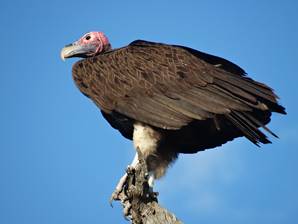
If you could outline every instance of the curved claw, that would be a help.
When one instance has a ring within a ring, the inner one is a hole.
[[[112,207],[113,207],[112,202],[118,200],[120,200],[119,196],[122,191],[127,180],[127,173],[125,173],[120,179],[116,187],[116,188],[112,194],[109,201],[111,206]]]
[[[125,219],[129,221],[130,210],[132,206],[130,203],[126,203],[128,204],[125,204],[125,206],[123,210],[123,212]]]
[[[116,189],[112,194],[109,200],[109,203],[112,208],[113,208],[113,201],[120,200],[119,197],[119,193],[120,195],[121,191],[119,191]]]

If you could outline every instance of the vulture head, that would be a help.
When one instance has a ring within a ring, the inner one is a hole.
[[[71,44],[65,46],[61,51],[61,57],[64,61],[67,58],[76,57],[80,57],[85,58],[94,56],[109,50],[111,49],[111,45],[108,39],[104,34],[103,32],[89,32],[84,35],[78,40]]]

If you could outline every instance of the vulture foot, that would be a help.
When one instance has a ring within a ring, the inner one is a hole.
[[[126,200],[127,200],[127,195],[125,191],[126,189],[128,179],[128,175],[131,175],[134,171],[134,167],[130,166],[128,166],[126,170],[126,172],[120,179],[114,191],[111,196],[109,201],[112,207],[112,202],[117,200],[121,200],[119,201],[123,202]],[[121,198],[120,195],[123,191],[123,195]]]

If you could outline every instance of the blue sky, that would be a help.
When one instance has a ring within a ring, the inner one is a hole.
[[[71,78],[71,66],[77,60],[71,59],[65,63],[60,60],[59,54],[62,47],[78,38],[87,31],[100,30],[105,32],[114,47],[120,47],[136,39],[142,39],[184,45],[229,59],[244,68],[252,78],[266,83],[275,89],[287,111],[288,116],[273,116],[273,122],[268,126],[279,135],[281,139],[272,139],[273,143],[259,149],[244,139],[238,139],[220,148],[193,155],[181,156],[165,177],[157,183],[156,189],[160,192],[160,203],[174,212],[186,223],[230,223],[292,224],[297,220],[298,200],[297,160],[298,156],[297,145],[297,108],[298,4],[295,0],[276,1],[228,1],[104,1],[11,1],[0,2],[1,48],[1,70],[0,95],[1,99],[0,122],[0,224],[127,223],[123,218],[119,204],[112,208],[107,204],[110,195],[128,163],[132,160],[134,152],[133,145],[110,127],[93,104],[76,89]]]

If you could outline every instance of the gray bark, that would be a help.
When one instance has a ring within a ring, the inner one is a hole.
[[[150,190],[147,179],[148,173],[147,166],[142,155],[138,150],[139,164],[134,168],[128,168],[127,171],[128,177],[124,186],[121,192],[116,195],[113,193],[111,200],[119,200],[123,206],[123,210],[125,217],[129,219],[132,224],[182,224],[182,222],[177,219],[175,215],[159,205],[157,198],[158,194]]]

